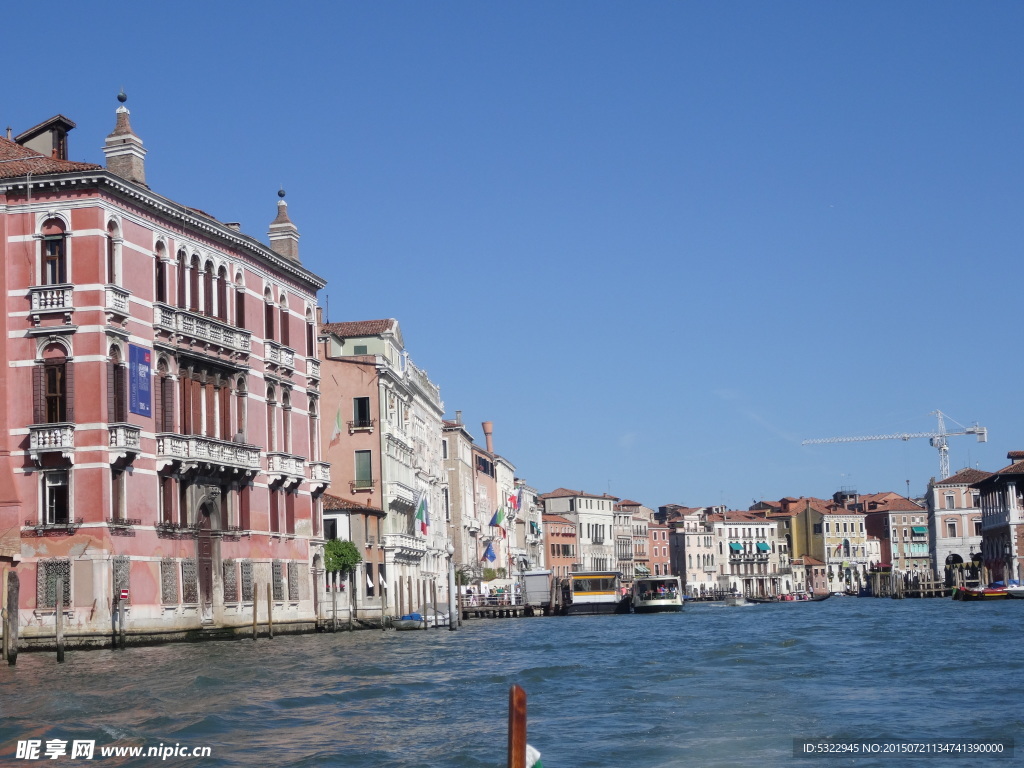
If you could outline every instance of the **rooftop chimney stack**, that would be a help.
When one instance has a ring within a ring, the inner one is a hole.
[[[486,442],[486,450],[493,455],[493,423],[490,421],[481,422],[484,433]]]
[[[106,137],[103,150],[107,161],[107,170],[123,178],[146,186],[145,177],[144,160],[146,153],[142,141],[133,131],[130,124],[129,111],[123,104],[128,98],[122,90],[117,97],[121,105],[116,112],[116,123],[114,131]]]
[[[289,217],[287,204],[284,200],[285,191],[282,187],[278,192],[279,200],[277,204],[278,208],[277,216],[270,226],[268,234],[271,249],[280,255],[295,262],[299,262],[298,249],[299,232]]]
[[[456,413],[455,422],[460,425],[462,424],[462,411],[457,409]]]

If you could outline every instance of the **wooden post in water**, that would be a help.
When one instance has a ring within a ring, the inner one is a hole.
[[[6,661],[8,656],[8,644],[9,634],[7,630],[7,610],[6,595],[7,577],[8,571],[4,569],[0,578],[0,636],[0,660]]]
[[[258,626],[257,622],[258,616],[258,609],[259,587],[258,582],[253,583],[253,595],[252,618],[252,637],[253,641],[256,641],[258,637]]]
[[[4,639],[7,649],[7,661],[10,666],[14,666],[17,660],[18,650],[18,628],[20,579],[16,572],[12,571],[8,574],[6,593],[7,597],[6,604],[6,624],[4,628]]]
[[[507,763],[508,768],[526,768],[527,724],[527,694],[519,685],[512,685],[509,692],[508,746]]]
[[[337,620],[337,585],[335,584],[331,590],[332,604],[332,619],[331,626],[332,632],[337,632],[338,627]]]
[[[426,619],[427,615],[427,585],[426,580],[419,580],[420,585],[421,605],[421,612],[424,617],[424,630],[429,629],[429,625]],[[435,614],[435,620],[436,618],[436,612]]]
[[[119,646],[120,650],[124,650],[126,646],[126,627],[127,601],[123,599],[119,599],[118,603],[119,607],[118,632]]]
[[[349,594],[349,603],[348,626],[349,631],[354,630],[354,619],[357,606],[356,591],[355,571],[351,570],[348,575],[350,593]]]
[[[440,630],[440,625],[437,598],[437,583],[435,579],[432,583],[432,591],[433,613],[435,621],[435,628]]]
[[[268,620],[268,638],[273,640],[273,622],[272,615],[273,601],[272,584],[268,582],[267,587]]]
[[[404,605],[404,584],[400,576],[396,582],[397,594],[397,600],[398,616],[400,617],[405,614]]]
[[[58,663],[63,663],[65,654],[63,624],[63,614],[64,576],[59,576],[56,581],[55,612],[55,631],[57,658]]]

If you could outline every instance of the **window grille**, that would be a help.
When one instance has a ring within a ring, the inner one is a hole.
[[[293,561],[288,563],[288,599],[291,601],[297,601],[300,599],[299,594],[299,563]]]
[[[177,562],[172,558],[163,558],[161,561],[161,598],[163,604],[174,605],[178,604],[178,577]]]
[[[224,598],[224,602],[238,602],[238,586],[236,561],[232,559],[223,560],[223,576]]]
[[[251,560],[241,560],[241,575],[242,597],[242,601],[252,601],[254,597],[253,564]]]
[[[275,601],[284,601],[283,571],[282,564],[279,560],[274,560],[272,564],[272,573],[273,597]]]
[[[182,560],[181,564],[182,568],[182,599],[185,604],[195,604],[199,602],[198,589],[197,562],[195,558],[188,558]]]
[[[63,588],[63,606],[70,607],[71,597],[70,572],[70,560],[53,558],[39,561],[37,565],[37,605],[41,608],[56,608],[57,583],[58,577],[63,577],[64,581]]]
[[[123,555],[113,556],[113,581],[114,595],[119,598],[121,590],[129,590],[129,602],[130,600],[130,557]]]

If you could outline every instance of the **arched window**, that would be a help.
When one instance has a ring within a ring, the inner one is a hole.
[[[234,438],[236,442],[247,442],[247,387],[245,377],[239,377],[236,382],[235,395],[236,393],[236,424],[237,430]]]
[[[266,399],[267,409],[267,448],[268,452],[276,451],[276,394],[273,386],[268,386]]]
[[[269,341],[274,340],[274,307],[271,293],[269,287],[265,292],[265,318],[264,338]]]
[[[238,329],[246,329],[245,310],[245,287],[243,274],[240,270],[236,275],[235,284],[235,324]]]
[[[318,460],[319,455],[317,442],[318,422],[318,400],[314,397],[308,397],[308,420],[309,442],[309,451],[308,456],[309,460],[314,461]]]
[[[281,450],[286,453],[292,453],[291,416],[291,394],[286,388],[282,393],[282,441]]]
[[[200,305],[199,297],[200,287],[200,263],[198,255],[193,255],[190,262],[189,279],[189,298],[188,307],[190,311],[196,312],[200,311]]]
[[[68,282],[66,245],[66,231],[62,221],[55,219],[50,219],[44,223],[42,230],[42,258],[41,285],[60,285]]]
[[[107,226],[106,249],[107,284],[118,285],[120,277],[120,272],[118,263],[121,238],[119,227],[115,221],[110,221]]]
[[[116,346],[111,346],[107,366],[107,377],[108,423],[119,423],[127,421],[127,369],[124,364],[120,349]]]
[[[74,421],[73,394],[73,365],[68,361],[66,349],[61,344],[50,344],[43,352],[42,364],[36,366],[33,371],[34,417],[34,423],[41,424],[67,423]]]
[[[219,413],[218,424],[218,437],[223,440],[230,440],[233,436],[232,430],[231,407],[232,398],[231,393],[230,380],[226,379],[221,379],[218,390],[218,409]]]
[[[214,268],[212,261],[207,261],[204,266],[203,271],[203,310],[205,315],[210,317],[214,316],[214,292],[213,288]]]
[[[187,305],[186,298],[187,274],[187,256],[184,250],[180,250],[177,257],[178,261],[177,276],[177,281],[178,307],[184,309]]]
[[[155,298],[157,302],[167,303],[167,276],[166,247],[163,242],[158,242],[156,247],[154,264],[155,276]]]
[[[228,315],[228,308],[227,289],[228,275],[226,267],[222,266],[218,269],[217,280],[217,298],[216,317],[222,321],[227,323]]]
[[[306,316],[306,354],[307,358],[313,358],[315,355],[315,336],[313,320],[313,314],[311,309],[307,309]]]
[[[289,317],[286,297],[282,293],[280,300],[280,337],[281,343],[285,346],[290,346],[289,321]]]
[[[174,390],[173,381],[169,374],[167,360],[161,359],[158,364],[157,371],[158,382],[155,421],[157,430],[163,432],[174,432]]]

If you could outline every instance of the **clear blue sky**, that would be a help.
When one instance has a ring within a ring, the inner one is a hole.
[[[495,446],[541,492],[563,485],[659,504],[748,506],[753,499],[831,494],[841,486],[919,494],[938,471],[937,453],[923,440],[801,447],[801,438],[931,430],[934,408],[990,429],[990,443],[951,438],[951,464],[1000,468],[1007,450],[1023,448],[1019,343],[1024,114],[1024,5],[1014,2],[598,2],[208,3],[63,3],[43,14],[23,4],[4,9],[6,69],[0,118],[20,131],[58,112],[79,123],[70,137],[72,159],[99,162],[123,85],[135,128],[148,147],[147,176],[153,189],[265,238],[280,184],[286,188],[305,266],[327,278],[331,321],[397,317],[413,359],[439,384],[450,416],[459,408],[481,443],[481,420],[495,421]]]

